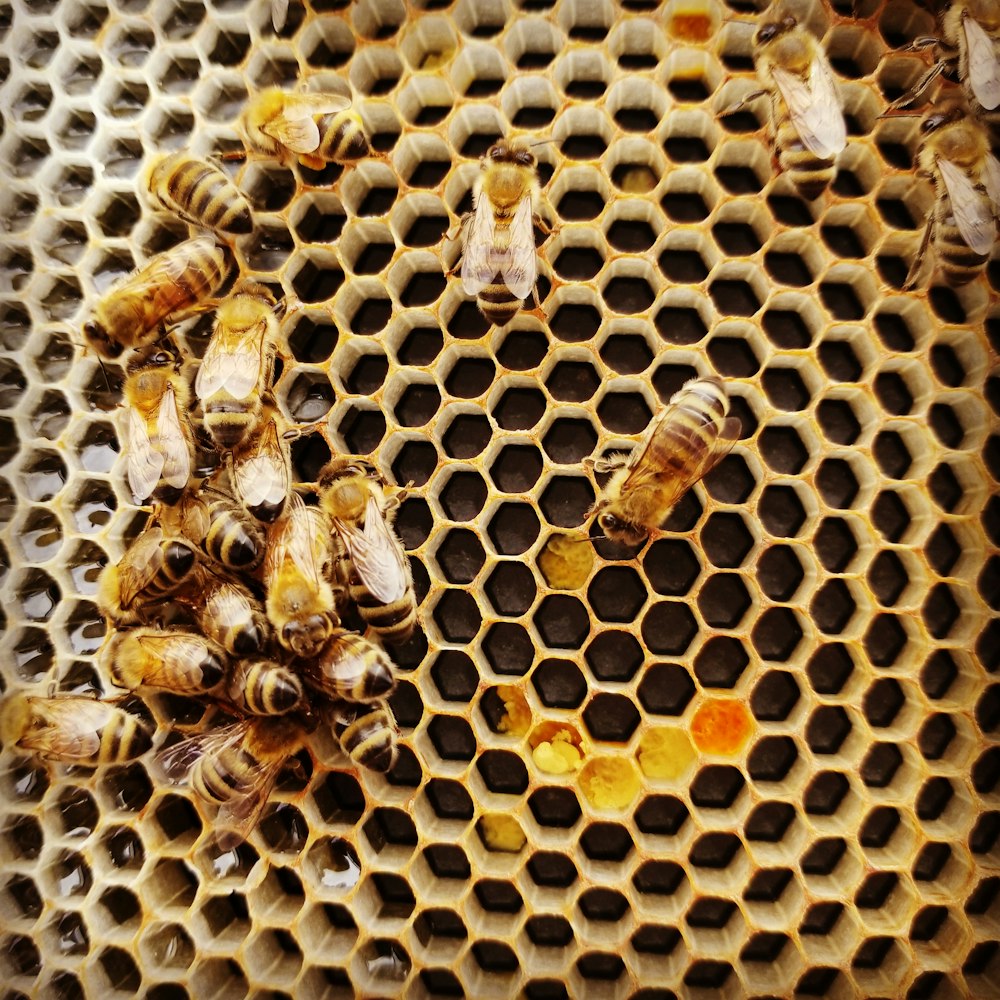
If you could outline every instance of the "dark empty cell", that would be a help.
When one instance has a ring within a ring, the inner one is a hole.
[[[490,576],[485,585],[486,595],[494,609],[500,615],[518,617],[526,613],[534,599],[536,592],[533,574],[528,567],[520,563],[509,562],[500,564]]]
[[[735,568],[741,565],[752,548],[754,543],[742,516],[738,514],[716,512],[710,515],[702,529],[700,538],[703,550],[712,564],[720,568]],[[678,567],[673,567],[674,572]]]
[[[731,901],[715,897],[707,896],[695,900],[687,912],[685,919],[689,926],[714,930],[722,930],[737,911],[737,905]]]
[[[663,307],[657,314],[654,320],[655,325],[659,334],[664,341],[678,345],[688,345],[696,343],[703,339],[707,332],[707,328],[696,310],[691,308]]]
[[[460,358],[454,366],[445,381],[445,388],[451,395],[462,398],[474,398],[483,394],[494,382],[496,375],[496,366],[489,358]]]
[[[976,720],[981,729],[986,733],[994,731],[1000,722],[1000,688],[994,684],[988,687],[977,703],[975,713]]]
[[[647,599],[647,591],[635,570],[630,567],[618,566],[607,566],[597,572],[588,589],[588,600],[595,615],[603,622],[633,622]]]
[[[895,604],[906,587],[908,580],[908,575],[899,557],[892,550],[884,550],[878,554],[871,564],[868,574],[868,582],[877,600],[884,606],[891,606]]]
[[[849,463],[845,460],[831,458],[823,461],[817,473],[816,484],[824,501],[832,508],[850,509],[859,491],[859,484]]]
[[[702,835],[693,845],[689,854],[689,862],[698,867],[722,870],[729,867],[736,856],[743,851],[743,847],[739,837],[731,833],[716,832]],[[734,767],[730,770],[736,771]]]
[[[763,387],[769,400],[776,408],[788,411],[799,411],[806,408],[810,400],[810,394],[797,369],[773,367],[765,369],[762,378]]]
[[[351,329],[353,333],[360,335],[371,335],[383,330],[392,315],[392,305],[389,299],[366,299],[357,309],[351,319]],[[336,272],[342,281],[343,277],[341,272]]]
[[[522,759],[511,751],[497,750],[489,750],[482,753],[477,761],[476,767],[490,792],[498,794],[522,795],[528,787],[528,776],[527,769]]]
[[[911,466],[912,457],[901,436],[896,431],[883,431],[877,435],[873,444],[873,454],[883,474],[894,479],[904,479]]]
[[[524,676],[530,669],[535,652],[535,644],[526,629],[520,625],[512,622],[499,622],[491,625],[483,642],[483,650],[490,666],[495,673],[510,676]]]
[[[581,524],[595,501],[595,494],[589,480],[581,476],[554,476],[550,480],[539,500],[539,506],[547,522],[551,525],[558,527],[572,528]]]
[[[786,226],[793,227],[806,227],[811,226],[814,220],[809,207],[801,198],[771,194],[766,199],[770,210],[776,221]]]
[[[674,222],[683,224],[698,222],[708,217],[709,213],[709,208],[700,194],[696,192],[688,192],[676,191],[665,194],[661,200],[661,205],[668,218]]]
[[[700,571],[700,563],[690,543],[683,539],[659,539],[652,544],[645,554],[643,562],[650,585],[657,593],[669,596],[682,596],[690,590]]]
[[[344,282],[344,273],[337,267],[321,267],[308,258],[292,279],[293,290],[303,302],[312,303],[325,302],[331,299]],[[352,324],[352,330],[356,333],[371,333],[385,325],[388,318],[389,303],[386,303],[388,313],[380,326],[369,329],[359,328],[359,316],[369,303],[366,303],[355,315]]]
[[[538,519],[531,505],[524,503],[503,503],[489,522],[488,533],[499,555],[519,555],[528,549],[536,539],[540,528]]]
[[[581,813],[580,806],[572,789],[557,787],[538,788],[529,798],[528,804],[535,819],[540,825],[559,828],[570,828],[580,819]]]
[[[779,900],[792,879],[792,872],[785,868],[757,869],[749,880],[743,894],[744,899],[753,902],[762,902],[773,903]]]
[[[820,362],[828,376],[833,380],[844,382],[856,382],[860,380],[862,373],[862,366],[850,345],[847,341],[840,341],[828,340],[820,343],[818,355]]]
[[[757,720],[766,722],[781,721],[787,718],[798,701],[801,693],[798,684],[792,675],[785,671],[772,670],[765,673],[762,679],[755,686],[750,699],[750,708]]]
[[[598,134],[580,132],[572,135],[562,141],[560,148],[563,155],[569,159],[576,160],[597,160],[606,152],[607,145],[604,139]]]
[[[962,385],[967,376],[965,369],[952,347],[946,344],[939,343],[932,346],[930,352],[930,360],[935,376],[944,386],[955,387]],[[987,399],[990,395],[990,382],[987,382]]]
[[[650,653],[679,656],[685,652],[697,633],[698,629],[697,623],[690,609],[685,602],[677,601],[661,601],[652,605],[643,617],[642,626],[642,634]]]
[[[791,599],[804,578],[804,571],[793,547],[786,545],[775,545],[766,550],[759,558],[756,569],[758,583],[766,596],[775,601],[787,601]]]
[[[902,258],[885,254],[877,254],[876,259],[876,268],[879,275],[886,284],[896,289],[903,289],[909,270],[907,262]]]
[[[947,512],[953,512],[964,495],[964,492],[951,466],[946,463],[942,463],[936,467],[928,478],[928,485],[932,496],[936,504]]]
[[[418,247],[435,246],[441,241],[448,229],[449,221],[446,215],[429,215],[418,217],[403,235],[403,241],[407,246]]]
[[[835,870],[846,853],[847,849],[846,841],[839,837],[827,837],[814,842],[803,855],[800,861],[801,868],[804,874],[825,876],[830,874]]]
[[[534,621],[547,646],[551,648],[580,648],[585,640],[590,628],[590,617],[586,608],[580,600],[573,596],[561,594],[548,595],[541,603],[534,614]]]
[[[745,779],[736,767],[722,765],[711,765],[700,768],[690,789],[691,798],[694,805],[703,808],[728,809],[733,805],[745,785]]]
[[[588,703],[583,713],[583,719],[589,733],[593,739],[608,742],[628,742],[640,722],[640,714],[630,698],[623,695],[604,692],[595,694]]]
[[[439,391],[436,386],[414,383],[407,387],[394,407],[394,414],[400,426],[417,427],[424,426],[431,420],[438,409],[441,401]]]
[[[394,244],[373,242],[368,244],[355,261],[353,270],[356,275],[367,275],[379,273],[387,266],[391,259],[395,249]]]
[[[965,430],[954,409],[949,405],[942,403],[934,403],[930,408],[929,416],[930,426],[936,437],[945,447],[955,449],[960,448],[965,435]]]
[[[715,636],[708,639],[697,654],[694,664],[694,673],[701,685],[706,688],[730,689],[735,686],[750,661],[743,644],[738,638],[727,636]]]
[[[586,952],[575,962],[577,971],[585,980],[601,982],[613,982],[619,980],[626,971],[625,963],[621,957],[617,954],[597,952]]]
[[[969,321],[957,295],[953,289],[934,284],[928,291],[928,299],[934,313],[946,323],[953,325],[962,325]]]
[[[607,239],[610,245],[620,251],[628,253],[639,253],[649,249],[655,241],[656,233],[651,225],[643,220],[619,219],[612,223],[607,232]]]
[[[572,661],[552,658],[542,661],[532,674],[532,682],[542,702],[546,707],[557,708],[576,709],[583,701],[587,692],[587,682],[582,672]]]
[[[841,634],[847,626],[857,609],[856,604],[846,583],[840,579],[830,579],[817,592],[810,605],[810,613],[818,629],[827,634]]]
[[[778,802],[765,802],[755,807],[752,813],[747,818],[745,832],[748,839],[758,841],[777,843],[781,841],[788,829],[795,822],[795,808],[788,803]]]
[[[598,680],[607,681],[628,681],[634,676],[643,662],[643,653],[640,645],[634,637],[628,633],[614,630],[610,630],[601,633],[588,645],[585,656],[590,669]]]
[[[978,757],[971,769],[971,776],[974,789],[981,795],[991,794],[996,788],[1000,775],[1000,748],[993,746]]]
[[[425,794],[436,816],[445,819],[452,819],[468,821],[472,819],[474,814],[474,808],[470,795],[460,782],[441,778],[431,778],[426,785]]]
[[[764,267],[777,283],[798,287],[809,285],[813,280],[813,276],[800,256],[796,254],[769,250],[764,254]]]
[[[455,584],[471,583],[477,576],[485,561],[485,552],[477,534],[469,529],[454,528],[448,532],[443,542],[437,550],[436,558],[441,567],[447,582]]]
[[[885,613],[877,616],[864,637],[864,646],[869,657],[876,666],[890,666],[896,661],[907,643],[907,635],[896,615]]]
[[[807,813],[812,815],[829,816],[834,815],[849,792],[850,786],[846,776],[838,772],[824,771],[816,774],[803,793],[803,804]]]
[[[353,406],[338,428],[352,453],[363,455],[372,454],[385,435],[386,427],[384,415],[378,410],[362,410]],[[323,441],[318,435],[312,435],[317,439]]]
[[[516,956],[511,948],[500,941],[482,939],[475,942],[472,947],[471,952],[476,962],[484,972],[495,974],[509,974],[516,971],[519,963]]]
[[[894,491],[886,491],[879,494],[872,506],[872,521],[875,526],[889,542],[898,542],[903,536],[910,523],[910,516],[905,506]]]
[[[545,384],[552,396],[556,399],[569,402],[584,402],[592,397],[599,387],[600,380],[594,366],[588,363],[563,361],[557,364],[547,378]]]
[[[760,433],[759,442],[761,454],[768,466],[776,472],[792,475],[800,473],[809,456],[800,436],[793,427],[775,425],[766,428]]]
[[[338,331],[333,323],[304,315],[296,324],[288,339],[290,349],[295,360],[308,363],[321,363],[331,356],[338,340]]]
[[[602,296],[608,307],[615,312],[625,314],[634,314],[646,311],[652,304],[655,298],[655,293],[646,280],[641,278],[613,277],[603,289]]]
[[[457,716],[435,714],[428,725],[428,734],[435,748],[442,760],[471,761],[475,755],[477,747],[475,735],[466,720]]]
[[[431,364],[439,354],[443,346],[443,336],[439,328],[414,328],[407,336],[397,353],[400,363],[404,365],[421,367]]]
[[[770,340],[779,348],[790,350],[797,350],[807,348],[810,344],[812,339],[809,330],[801,316],[793,311],[769,309],[763,314],[762,323],[765,332]]]
[[[758,741],[748,757],[747,768],[749,777],[756,782],[773,782],[782,781],[787,775],[798,758],[798,753],[794,742],[790,737],[770,736]]]
[[[832,932],[844,910],[844,905],[839,902],[834,901],[830,902],[820,902],[812,904],[805,914],[798,932],[803,935],[814,935],[827,936]]]
[[[398,194],[398,188],[391,186],[376,186],[369,189],[357,209],[358,216],[383,216],[392,208]]]
[[[716,242],[725,253],[730,256],[748,256],[753,254],[762,247],[762,243],[751,225],[747,223],[732,223],[718,222],[712,226],[712,233]]]
[[[881,909],[886,903],[896,887],[899,877],[895,872],[872,872],[867,876],[855,895],[855,903],[859,909]]]
[[[806,519],[806,514],[794,488],[790,486],[772,485],[764,488],[758,506],[758,513],[765,528],[771,535],[778,537],[795,537],[799,532]]]
[[[751,603],[750,596],[740,574],[736,573],[716,573],[709,577],[700,590],[698,597],[698,606],[707,625],[712,628],[735,628],[743,618]]]
[[[865,249],[852,229],[847,226],[821,225],[820,232],[823,240],[832,252],[839,257],[850,258],[859,258],[864,257],[866,253]]]
[[[765,610],[758,619],[751,634],[753,644],[759,655],[765,660],[785,662],[791,658],[803,635],[801,624],[795,612],[791,608],[773,607]]]
[[[945,713],[935,713],[923,723],[917,737],[917,745],[925,760],[940,760],[944,756],[948,746],[954,738],[957,732],[955,724],[951,716]]]
[[[440,598],[434,610],[434,618],[448,642],[466,643],[475,638],[482,622],[481,613],[472,594],[462,590],[446,590]]]
[[[597,332],[601,324],[601,315],[595,307],[583,304],[565,304],[558,308],[550,323],[550,329],[559,339],[568,342],[581,342],[591,339]]]
[[[760,363],[750,345],[743,339],[717,336],[708,343],[708,354],[714,368],[720,375],[737,378],[749,378],[756,374],[760,367]]]
[[[400,296],[401,304],[406,307],[415,307],[429,305],[437,300],[445,290],[446,284],[446,277],[438,272],[417,272],[409,279]]]
[[[666,277],[671,281],[678,284],[697,284],[703,281],[709,275],[709,269],[700,254],[695,250],[673,250],[667,249],[659,256],[659,266]]]
[[[623,107],[616,110],[613,116],[616,123],[625,131],[649,133],[654,131],[660,120],[659,116],[651,108]]]
[[[460,650],[442,650],[438,655],[431,669],[431,677],[444,700],[466,702],[471,701],[478,687],[479,674],[475,666],[467,654]]]
[[[921,614],[930,634],[937,639],[944,638],[950,634],[961,614],[961,609],[957,603],[950,587],[945,583],[940,583],[932,589],[921,609]]]
[[[820,297],[825,307],[834,319],[843,320],[860,320],[865,314],[865,309],[853,288],[848,284],[837,282],[821,282],[819,286]]]
[[[490,468],[489,472],[498,489],[506,493],[524,493],[531,489],[537,481],[542,471],[543,463],[541,454],[537,447],[524,445],[508,445],[502,449]]]
[[[597,415],[604,427],[611,432],[625,434],[636,434],[644,430],[649,424],[652,414],[643,397],[636,393],[608,392],[597,406]]]
[[[849,403],[843,400],[827,399],[820,402],[816,412],[820,427],[827,439],[835,444],[849,445],[854,443],[860,435],[860,424]]]
[[[412,496],[403,502],[396,517],[395,524],[396,531],[406,549],[414,549],[422,545],[430,533],[432,525],[432,517],[429,506],[424,498]]]
[[[670,159],[677,163],[701,163],[709,159],[711,151],[706,143],[702,138],[695,136],[686,136],[679,135],[668,138],[664,143],[664,149]]]
[[[539,389],[519,388],[510,388],[505,391],[493,411],[493,415],[500,427],[506,430],[527,430],[535,426],[544,414],[545,406],[545,396]]]
[[[842,706],[821,706],[812,713],[806,727],[805,736],[811,750],[817,754],[831,754],[837,752],[851,731],[850,719]]]
[[[346,221],[346,216],[341,210],[330,207],[324,209],[314,203],[308,207],[295,227],[295,231],[302,241],[309,243],[328,243],[336,241],[340,236]],[[265,204],[256,207],[274,210],[285,206]],[[269,201],[275,197],[270,191],[265,195],[262,190],[262,197],[266,197]],[[361,271],[356,264],[354,273],[368,273]],[[392,252],[392,244],[388,247],[390,257]],[[264,175],[267,180],[271,180],[271,175]],[[263,179],[260,186],[263,188]],[[278,191],[282,190],[279,184]]]
[[[1000,830],[1000,814],[994,811],[981,813],[969,837],[969,846],[974,854],[986,854],[994,850]],[[920,801],[918,801],[918,817],[922,819],[933,819],[940,816],[953,793],[946,779],[932,779],[927,785],[936,784],[947,787],[934,797],[941,800],[939,808],[937,801],[933,810],[920,811]],[[925,797],[922,790],[921,800]]]
[[[905,701],[904,693],[897,681],[891,678],[882,678],[871,685],[865,695],[863,702],[863,709],[867,719],[872,726],[878,728],[888,727],[901,709]]]
[[[681,941],[680,933],[676,928],[652,924],[644,924],[630,937],[630,943],[636,952],[661,956],[670,956]],[[632,994],[633,1000],[676,1000],[676,994],[670,991],[647,989]]]
[[[454,418],[444,435],[442,441],[446,453],[449,457],[457,459],[470,459],[481,453],[490,441],[492,434],[488,419],[483,415],[461,414]]]
[[[752,316],[759,310],[761,304],[751,285],[746,281],[731,279],[719,279],[712,282],[709,286],[709,294],[721,315]]]
[[[944,697],[958,676],[958,668],[951,654],[946,650],[937,650],[930,656],[922,669],[920,676],[921,685],[928,698],[939,699]]]
[[[644,709],[649,713],[668,716],[680,716],[695,694],[694,682],[684,667],[674,664],[654,664],[644,670],[638,690],[638,697]]]

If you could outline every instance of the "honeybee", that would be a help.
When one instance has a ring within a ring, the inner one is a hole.
[[[253,222],[250,204],[226,173],[214,163],[199,159],[184,151],[158,157],[150,167],[147,179],[147,189],[154,202],[192,224],[210,229],[224,235],[234,237],[252,232]]]
[[[221,284],[227,272],[226,252],[210,236],[202,236],[182,243],[154,257],[143,267],[114,287],[97,302],[92,319],[85,324],[83,330],[89,344],[104,359],[115,360],[128,348],[144,347],[157,339],[163,326],[191,315],[203,308],[203,303]]]
[[[270,660],[242,661],[233,668],[229,683],[229,695],[234,703],[245,712],[255,715],[281,715],[293,710],[301,705],[304,695],[303,685],[297,674],[288,668]]]
[[[0,708],[0,738],[7,747],[15,745],[47,759],[89,766],[117,763],[134,759],[146,752],[152,744],[152,735],[146,725],[137,717],[114,704],[86,697],[65,695],[42,697],[18,693],[7,697]]]
[[[722,113],[731,114],[762,95],[770,98],[772,140],[777,150],[779,165],[790,177],[800,194],[809,201],[817,198],[836,177],[836,156],[846,147],[846,127],[842,104],[828,60],[819,42],[807,29],[799,27],[795,17],[787,16],[781,20],[763,23],[754,34],[753,50],[758,79],[762,87]]]
[[[159,526],[153,525],[147,527],[127,550],[121,560],[105,566],[98,579],[97,604],[103,615],[117,625],[130,625],[145,620],[153,608],[178,590],[189,577],[196,563],[196,551],[190,543],[180,538],[167,537]]]
[[[116,685],[133,690],[142,687],[155,687],[186,694],[202,694],[214,691],[225,679],[226,659],[224,650],[209,638],[180,629],[139,628],[113,631],[101,649],[100,661]]]
[[[383,482],[374,468],[362,461],[348,458],[336,458],[326,465],[318,477],[321,505],[330,516],[335,533],[346,548],[347,559],[340,562],[340,575],[362,618],[380,640],[396,643],[406,641],[411,635],[418,618],[410,564],[401,543],[389,523],[388,516],[399,504],[400,496],[387,497]]]
[[[202,571],[194,587],[178,596],[178,600],[191,608],[202,631],[231,655],[239,657],[250,657],[261,651],[271,632],[261,603],[246,586],[235,581],[222,579],[211,573]]]
[[[254,518],[271,524],[283,513],[291,482],[291,464],[289,447],[279,412],[276,408],[265,406],[259,433],[254,434],[230,453],[230,474],[233,490]]]
[[[232,293],[218,307],[213,333],[195,379],[195,392],[203,407],[205,427],[219,448],[229,450],[241,444],[261,420],[263,407],[262,397],[268,390],[273,369],[278,331],[275,298],[267,287],[249,280],[242,280],[235,285]]]
[[[985,267],[997,237],[997,218],[1000,211],[1000,164],[990,150],[985,132],[974,119],[965,115],[959,107],[932,114],[920,124],[923,136],[918,155],[918,173],[931,179],[936,195],[934,210],[928,218],[921,243],[903,288],[910,289],[916,284],[928,246],[933,238],[936,256],[946,280],[952,285],[966,284],[979,275]]]
[[[473,212],[463,219],[461,275],[464,292],[477,297],[478,308],[488,320],[498,327],[504,326],[514,317],[522,301],[535,292],[537,261],[533,227],[536,223],[545,232],[549,231],[537,213],[540,194],[535,158],[525,142],[517,140],[500,140],[489,149],[481,161],[481,171],[473,190]]]
[[[231,850],[249,836],[284,765],[305,745],[307,730],[301,720],[292,716],[264,717],[248,719],[185,739],[158,753],[153,762],[165,781],[175,785],[188,784],[205,802],[219,806],[216,822],[218,846],[223,850]]]
[[[367,704],[359,704],[342,701],[333,702],[326,711],[325,715],[343,750],[354,764],[384,774],[392,768],[398,755],[397,741],[398,733],[396,722],[388,702],[383,700]]]
[[[618,455],[593,462],[595,472],[614,472],[589,514],[597,515],[598,524],[609,539],[631,545],[638,544],[657,531],[676,503],[692,485],[705,476],[729,451],[739,436],[741,425],[739,418],[728,416],[729,401],[721,381],[716,377],[690,379],[670,400],[667,406],[648,431],[642,444],[630,456]]]
[[[305,681],[317,690],[331,698],[362,702],[369,702],[387,696],[395,688],[396,680],[392,662],[384,649],[362,635],[338,627],[333,629],[326,644],[315,659],[303,660],[297,664]]]
[[[128,366],[123,392],[127,406],[124,444],[127,460],[127,477],[132,492],[138,503],[150,497],[170,505],[178,501],[188,483],[194,460],[194,434],[189,415],[190,393],[177,361],[169,351],[158,350],[151,353],[142,354]]]
[[[333,589],[326,573],[330,559],[330,524],[323,512],[314,507],[307,507],[298,495],[293,493],[287,499],[284,516],[269,529],[268,548],[264,563],[264,581],[267,594],[266,611],[282,646],[301,657],[315,656],[329,637],[338,620]]]
[[[265,548],[264,537],[257,523],[234,498],[219,490],[204,486],[195,493],[186,495],[177,506],[176,518],[179,531],[203,549],[214,561],[230,569],[241,571],[251,571],[261,562]],[[160,519],[167,518],[165,512]]]
[[[240,119],[249,146],[257,152],[277,158],[286,164],[295,159],[309,169],[320,170],[329,162],[349,163],[373,153],[360,116],[352,107],[348,98],[332,94],[284,91],[279,88],[269,88],[252,97]]]

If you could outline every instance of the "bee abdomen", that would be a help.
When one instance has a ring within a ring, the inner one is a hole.
[[[218,447],[225,449],[232,449],[243,443],[252,428],[254,421],[244,401],[223,398],[207,403],[204,408],[204,424]]]
[[[521,305],[521,301],[512,294],[501,278],[485,287],[478,293],[477,302],[479,308],[485,318],[498,327],[504,326],[513,319]]]
[[[836,177],[835,161],[831,159],[820,159],[803,146],[796,130],[788,118],[779,122],[777,129],[776,143],[779,153],[779,164],[782,170],[787,173],[801,195],[808,200],[813,200],[821,195]]]
[[[950,285],[964,285],[975,279],[983,270],[989,258],[972,250],[965,241],[957,228],[949,223],[944,223],[939,220],[936,225],[934,242],[937,255],[944,275]]]
[[[178,165],[167,180],[167,191],[180,207],[212,229],[237,235],[252,232],[253,222],[249,204],[230,179],[218,168],[211,164],[188,158]]]
[[[237,700],[241,700],[244,708],[254,715],[282,715],[296,708],[304,697],[302,682],[296,674],[287,668],[268,660],[241,666],[236,673],[242,690],[237,692]]]
[[[163,556],[163,564],[144,589],[143,595],[146,600],[154,600],[165,596],[175,591],[185,580],[193,568],[195,561],[195,549],[182,539],[171,539],[160,543]]]
[[[335,722],[334,729],[344,751],[357,764],[381,773],[386,773],[392,768],[397,756],[395,722],[388,706],[378,706],[367,712]]]
[[[351,112],[342,112],[335,115],[323,115],[317,123],[321,136],[320,145],[316,151],[317,155],[328,161],[339,162],[351,161],[370,155],[370,146],[361,124]]]
[[[382,642],[397,643],[405,642],[412,634],[416,625],[417,611],[412,589],[400,600],[388,605],[379,604],[364,587],[355,585],[350,588],[350,596],[355,603],[358,611],[365,624],[371,628]]]
[[[120,721],[113,721],[106,726],[102,735],[97,763],[116,763],[135,759],[147,751],[152,746],[152,735],[146,726],[138,719],[129,713],[122,711],[117,717]]]
[[[222,564],[232,569],[250,570],[259,564],[263,556],[264,547],[261,535],[242,522],[229,510],[224,507],[216,506],[212,508],[210,528],[204,542],[205,549],[208,554]]]
[[[251,785],[244,775],[253,775],[260,766],[258,761],[242,747],[235,747],[219,754],[218,758],[202,758],[192,775],[192,784],[196,791],[208,800],[217,803],[224,803],[245,793]]]

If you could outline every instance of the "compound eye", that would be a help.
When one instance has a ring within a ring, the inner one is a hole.
[[[774,39],[778,33],[778,26],[772,23],[765,25],[758,30],[756,38],[758,44],[766,43]]]
[[[603,530],[619,531],[622,530],[622,522],[614,514],[605,514],[600,516],[599,522]]]
[[[797,26],[797,22],[795,18],[791,16],[787,16],[782,20],[782,25],[785,30],[789,30],[793,29]]]
[[[920,130],[925,134],[933,132],[942,126],[948,120],[943,114],[934,114],[925,119],[920,126]]]
[[[153,360],[154,364],[161,365],[168,365],[173,361],[173,357],[169,352],[161,351],[154,356]]]

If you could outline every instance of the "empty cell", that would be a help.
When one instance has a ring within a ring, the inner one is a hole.
[[[512,387],[505,390],[492,409],[492,414],[498,425],[505,430],[528,430],[535,426],[542,417],[545,410],[545,396],[540,390],[523,387]]]
[[[525,493],[531,490],[541,474],[543,466],[542,456],[538,448],[532,445],[517,445],[511,444],[502,447],[490,467],[490,475],[499,490],[505,493]]]

